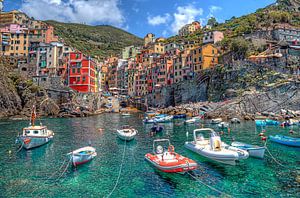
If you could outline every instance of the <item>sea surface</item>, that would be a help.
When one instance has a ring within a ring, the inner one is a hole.
[[[14,140],[19,132],[28,125],[28,121],[0,121],[0,197],[107,197],[111,192],[111,197],[257,197],[300,197],[300,148],[295,148],[268,142],[267,146],[271,154],[277,162],[273,160],[267,152],[264,160],[249,158],[234,166],[221,164],[202,157],[184,148],[184,144],[187,139],[192,141],[192,130],[201,127],[211,127],[220,132],[216,125],[210,125],[208,120],[196,125],[184,125],[182,120],[177,120],[171,123],[163,124],[165,129],[163,133],[153,136],[149,134],[150,125],[143,125],[140,113],[129,117],[123,117],[118,114],[104,114],[98,116],[83,118],[53,118],[39,120],[55,133],[53,141],[47,145],[27,151],[23,149],[19,152]],[[169,174],[158,171],[144,160],[144,155],[152,151],[153,139],[168,138],[175,147],[175,151],[196,161],[199,165],[199,169],[190,174]],[[244,122],[230,127],[230,134],[226,133],[220,137],[228,144],[233,140],[259,145],[264,145],[258,135],[262,128],[256,128],[254,122]],[[98,155],[94,160],[75,169],[68,165],[67,153],[90,144],[96,148]],[[139,132],[135,140],[126,144],[117,138],[116,130],[125,124],[129,124],[136,128]],[[271,126],[266,128],[266,135],[281,134],[289,135],[290,128]],[[300,128],[294,126],[295,136],[300,136]],[[117,186],[116,182],[118,178],[120,167],[122,168]]]

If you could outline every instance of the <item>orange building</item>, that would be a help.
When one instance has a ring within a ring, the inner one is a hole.
[[[191,51],[192,53],[193,68],[191,69],[195,72],[198,72],[203,69],[207,69],[213,67],[217,64],[218,64],[218,51],[216,47],[215,47],[211,44],[206,44],[208,45],[200,46]]]

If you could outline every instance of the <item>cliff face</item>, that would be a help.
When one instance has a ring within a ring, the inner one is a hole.
[[[294,11],[299,12],[300,10],[300,0],[277,0],[278,5],[284,7],[282,8],[288,11]]]
[[[59,109],[55,103],[52,99],[48,99],[45,103],[41,103],[48,98],[46,91],[33,83],[32,81],[22,77],[16,69],[16,61],[7,57],[0,57],[0,71],[1,75],[0,82],[0,117],[9,117],[13,116],[26,117],[30,116],[32,106],[36,105],[39,116],[43,116],[54,115],[58,113]]]
[[[0,61],[0,71],[1,75],[0,82],[0,117],[4,117],[14,115],[18,113],[22,108],[21,99],[19,95],[18,94],[17,90],[13,81],[10,77],[10,72],[15,65],[10,65],[8,59],[5,59],[1,58]]]

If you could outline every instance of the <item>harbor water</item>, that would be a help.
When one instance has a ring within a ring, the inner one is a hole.
[[[211,125],[206,122],[194,125],[185,125],[181,119],[170,123],[163,124],[165,131],[152,137],[149,133],[151,125],[144,125],[139,113],[128,117],[123,117],[118,114],[104,114],[98,116],[83,118],[75,118],[71,119],[63,118],[42,119],[43,124],[48,126],[55,134],[53,141],[46,145],[28,151],[24,150],[19,151],[15,143],[15,138],[22,128],[28,125],[28,121],[0,121],[0,197],[106,197],[113,189],[118,178],[119,170],[122,163],[122,169],[118,183],[110,197],[209,197],[213,196],[222,197],[230,196],[235,197],[300,197],[300,148],[295,148],[268,142],[267,147],[271,153],[281,165],[275,162],[266,151],[265,159],[250,158],[240,162],[235,166],[221,164],[202,157],[184,148],[184,144],[187,139],[192,141],[192,131],[201,126],[214,128],[216,131],[220,131],[216,125]],[[199,164],[199,168],[192,173],[194,177],[188,174],[177,174],[163,173],[157,170],[144,160],[144,155],[152,150],[153,140],[159,138],[168,138],[175,147],[175,151],[194,160]],[[221,137],[223,141],[229,144],[233,140],[259,145],[263,145],[261,138],[257,135],[261,132],[261,128],[256,128],[254,122],[244,122],[240,124],[231,125],[230,135],[226,132]],[[90,162],[75,169],[68,165],[66,154],[73,150],[90,145],[96,148],[98,156]],[[117,138],[116,130],[126,124],[130,124],[139,131],[136,139],[126,144]],[[275,126],[266,127],[266,135],[278,134],[289,135],[290,128],[283,128]],[[300,134],[300,127],[293,127],[297,138]],[[125,161],[122,162],[123,152]],[[221,195],[217,190],[223,192]]]

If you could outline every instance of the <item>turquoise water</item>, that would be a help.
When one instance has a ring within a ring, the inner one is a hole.
[[[192,130],[198,127],[193,125],[183,125],[181,121],[165,124],[165,132],[152,138],[148,133],[150,126],[144,126],[138,114],[131,117],[122,117],[117,114],[105,114],[94,117],[66,119],[43,119],[43,123],[56,133],[53,142],[38,148],[27,151],[23,150],[16,154],[15,138],[18,132],[27,125],[28,121],[0,121],[0,197],[105,197],[110,193],[116,182],[124,148],[125,152],[124,163],[119,182],[111,197],[204,197],[219,196],[224,197],[228,195],[235,197],[300,197],[300,183],[295,178],[300,175],[300,149],[285,146],[269,142],[268,147],[272,154],[284,167],[277,164],[268,156],[263,160],[251,158],[241,162],[236,166],[225,165],[211,161],[191,152],[184,148],[184,143],[187,139],[186,132],[190,131],[188,139],[192,139]],[[187,174],[167,174],[156,170],[143,159],[145,154],[152,151],[152,145],[154,138],[169,137],[177,152],[198,162],[201,167],[193,174],[201,181],[225,193],[221,195],[202,184]],[[254,122],[246,122],[231,127],[231,133],[222,136],[223,140],[228,143],[233,139],[254,144],[263,145],[258,134],[262,129],[256,129]],[[63,163],[66,159],[65,154],[71,151],[89,144],[89,141],[96,148],[98,155],[94,160],[76,169],[67,167]],[[135,140],[126,144],[117,138],[116,130],[124,124],[130,124],[140,131]],[[275,126],[266,128],[267,134],[288,134],[289,128],[283,129]],[[293,130],[299,134],[300,128],[294,126]],[[203,123],[205,127],[215,127],[208,124]],[[104,131],[98,131],[101,127]]]

